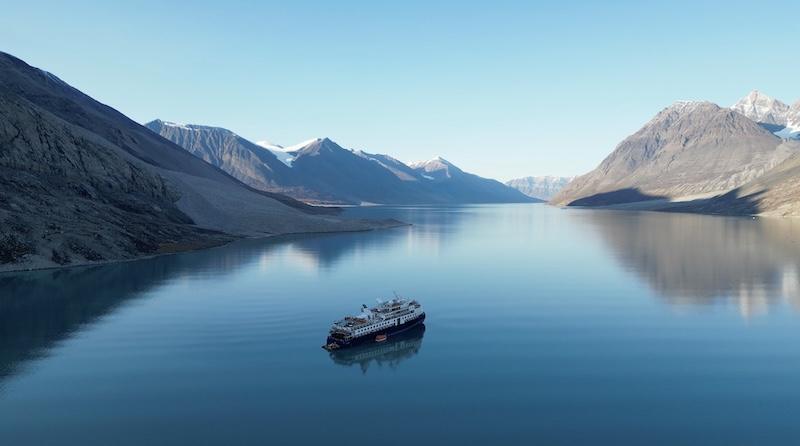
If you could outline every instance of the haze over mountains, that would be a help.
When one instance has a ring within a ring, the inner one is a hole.
[[[224,128],[195,125],[177,124],[155,119],[145,125],[151,130],[183,147],[191,153],[224,170],[245,183],[263,190],[285,194],[307,202],[333,204],[447,204],[531,202],[536,200],[497,181],[480,177],[463,171],[451,163],[438,157],[426,162],[406,164],[390,156],[346,149],[328,138],[316,138],[291,147],[284,147],[268,142],[253,143]]]
[[[799,211],[800,191],[796,178],[800,142],[794,129],[800,106],[790,107],[755,90],[730,108],[723,108],[713,103],[700,101],[677,102],[663,110],[638,131],[621,142],[611,154],[593,171],[577,178],[553,198],[552,202],[559,205],[602,206],[651,201],[651,208],[720,213],[779,215],[797,215]],[[663,203],[681,201],[681,205]]]
[[[546,201],[548,201],[564,188],[574,177],[544,176],[529,176],[510,180],[505,183],[507,186],[512,187],[531,197]]]
[[[222,243],[235,237],[300,232],[318,232],[368,229],[385,225],[381,223],[343,220],[287,197],[254,189],[133,121],[117,111],[92,99],[49,73],[35,68],[8,54],[0,53],[0,203],[0,270],[54,266],[134,258],[143,255],[182,250]]]

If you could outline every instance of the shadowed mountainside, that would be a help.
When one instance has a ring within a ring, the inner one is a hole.
[[[710,200],[707,205],[715,209],[733,209],[739,213],[758,214],[770,216],[800,216],[800,154],[798,154],[785,161],[759,178],[744,185],[727,194]],[[800,142],[792,142],[796,149],[800,153]]]
[[[600,193],[590,196],[578,199],[569,203],[568,206],[606,206],[621,203],[627,203],[640,202],[665,199],[667,197],[661,196],[649,195],[642,192],[636,188],[628,188],[610,192]]]
[[[139,256],[216,245],[240,236],[369,229],[391,223],[351,221],[323,215],[327,210],[319,210],[287,197],[253,189],[124,116],[115,110],[92,99],[49,73],[30,66],[8,54],[0,53],[0,218],[0,270],[47,267],[135,258]]]

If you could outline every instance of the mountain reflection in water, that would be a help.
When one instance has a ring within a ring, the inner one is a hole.
[[[425,330],[425,325],[421,324],[401,333],[391,336],[384,342],[367,344],[340,350],[329,351],[330,356],[334,363],[345,366],[358,365],[365,374],[371,364],[375,363],[379,366],[398,367],[400,363],[416,355],[420,350]]]
[[[357,208],[346,212],[364,218],[396,218],[414,225],[385,231],[241,241],[220,248],[115,265],[0,275],[0,444],[143,445],[157,437],[162,444],[323,444],[333,439],[378,438],[401,425],[415,428],[398,442],[419,438],[435,444],[696,444],[796,444],[800,431],[794,414],[800,407],[800,352],[800,313],[789,307],[800,302],[800,222],[559,208],[541,205],[478,205],[458,207]],[[380,343],[328,353],[320,348],[330,322],[375,297],[384,297],[394,290],[424,303],[427,314],[424,351],[422,328]],[[342,422],[342,414],[358,413],[361,423]],[[768,311],[750,321],[738,316]]]
[[[222,247],[137,261],[95,266],[0,274],[0,381],[17,373],[27,361],[48,356],[49,350],[63,341],[91,327],[95,323],[129,303],[146,296],[152,290],[195,277],[213,277],[221,281],[255,262],[267,267],[270,261],[283,256],[302,266],[307,266],[316,271],[330,268],[347,255],[370,249],[377,249],[408,233],[403,227],[383,231],[307,236],[289,236],[272,239],[244,240]]]
[[[800,222],[786,219],[757,219],[643,212],[594,211],[583,214],[583,220],[599,233],[623,267],[642,277],[650,287],[674,305],[705,305],[724,300],[738,305],[743,318],[766,312],[771,304],[783,300],[800,309]]]

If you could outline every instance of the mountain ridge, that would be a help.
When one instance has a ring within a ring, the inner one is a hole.
[[[216,132],[215,127],[186,125],[168,130],[154,123],[166,121],[155,120],[147,124],[148,128],[177,143],[192,153],[216,164],[244,181],[270,191],[284,193],[304,201],[330,204],[451,204],[501,202],[530,202],[535,200],[494,180],[466,173],[453,164],[439,157],[420,165],[408,165],[391,156],[344,148],[328,137],[315,138],[293,146],[280,146],[273,144],[237,143],[248,150],[269,150],[283,166],[274,169],[286,173],[282,178],[258,167],[237,165],[236,161],[226,161],[219,155],[228,151],[223,143],[208,144],[198,152],[191,142],[198,132]],[[241,156],[239,161],[253,163],[247,157]],[[253,175],[261,178],[247,179],[246,175]],[[210,142],[221,138],[208,136]],[[180,131],[192,135],[178,135]]]
[[[625,139],[592,171],[575,179],[551,200],[554,204],[567,205],[617,204],[625,202],[726,192],[753,180],[776,166],[792,154],[791,149],[781,145],[781,139],[762,126],[736,111],[705,101],[675,102],[659,112],[639,130]]]

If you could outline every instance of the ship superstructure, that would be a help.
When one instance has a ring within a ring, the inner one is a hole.
[[[348,316],[333,323],[326,342],[325,348],[330,350],[367,342],[382,342],[392,335],[406,330],[423,322],[425,318],[425,313],[420,303],[415,300],[411,300],[397,296],[387,301],[379,301],[378,305],[372,308],[362,305],[361,313],[356,316]]]

